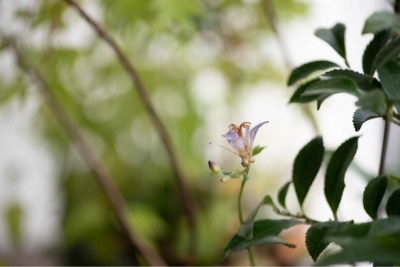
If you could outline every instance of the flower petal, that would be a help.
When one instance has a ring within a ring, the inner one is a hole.
[[[238,134],[238,133],[234,131],[230,131],[224,135],[222,136],[226,138],[226,141],[230,142],[229,143],[237,139],[237,138],[241,138]]]
[[[260,127],[266,123],[268,123],[268,121],[265,121],[257,125],[253,128],[251,129],[250,134],[250,143],[249,148],[252,149],[254,140],[257,133]]]

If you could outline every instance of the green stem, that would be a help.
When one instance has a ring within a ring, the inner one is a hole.
[[[237,206],[240,224],[243,224],[244,220],[243,216],[241,203],[244,187],[249,177],[248,176],[249,171],[250,169],[250,165],[248,165],[244,171],[241,185],[239,192]],[[247,250],[251,266],[255,266],[255,263],[252,251],[250,247],[246,249]]]
[[[292,214],[289,212],[285,210],[281,210],[276,207],[275,206],[274,210],[276,214],[293,218],[302,219],[304,219],[306,224],[312,224],[319,223],[319,221],[314,220],[308,217],[304,213],[302,214]]]

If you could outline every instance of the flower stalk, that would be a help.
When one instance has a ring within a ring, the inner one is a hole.
[[[244,189],[246,183],[249,178],[248,174],[250,169],[251,164],[249,164],[245,169],[243,172],[243,176],[239,192],[238,196],[237,207],[239,218],[240,224],[243,224],[244,220],[243,216],[242,207],[241,202],[242,204],[242,197]],[[251,266],[255,266],[255,264],[254,257],[250,246],[247,250]]]

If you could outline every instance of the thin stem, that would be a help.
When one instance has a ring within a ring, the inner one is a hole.
[[[243,190],[246,183],[247,179],[246,177],[243,177],[241,184],[241,186],[239,192],[237,204],[237,208],[239,217],[240,224],[243,224],[244,220],[242,211],[241,202],[242,197],[243,193]]]
[[[93,174],[104,193],[122,229],[125,233],[132,246],[141,254],[148,263],[155,266],[165,266],[166,264],[159,254],[149,246],[142,242],[137,237],[130,224],[128,218],[126,205],[120,193],[113,182],[113,179],[108,171],[98,160],[89,144],[79,130],[77,126],[68,115],[55,95],[49,85],[38,70],[28,63],[24,55],[13,41],[3,38],[2,42],[11,48],[16,56],[19,66],[36,84],[42,96],[46,101],[53,114],[64,129],[75,147],[83,159],[90,168]]]
[[[238,197],[237,206],[240,224],[243,224],[244,220],[241,203],[243,193],[245,184],[249,178],[248,175],[250,168],[251,165],[249,164],[246,168],[243,173],[243,176],[239,192]],[[247,250],[251,266],[255,266],[255,263],[253,254],[251,249],[250,246]]]
[[[312,224],[319,223],[319,221],[314,220],[308,217],[304,214],[304,212],[301,214],[291,214],[290,212],[278,209],[276,206],[274,209],[275,213],[277,213],[279,215],[295,218],[300,219],[304,219],[305,221],[305,223]]]
[[[194,254],[196,243],[196,216],[194,200],[188,190],[185,182],[185,178],[176,153],[173,146],[172,141],[153,104],[151,101],[144,84],[132,64],[122,50],[107,31],[103,29],[103,27],[92,19],[74,0],[63,0],[69,5],[75,9],[80,15],[93,29],[104,42],[113,50],[121,64],[127,73],[148,113],[151,120],[162,141],[167,153],[169,157],[170,163],[174,172],[176,183],[178,187],[180,202],[183,206],[183,209],[187,217],[191,234],[191,249]]]
[[[387,118],[385,118],[384,122],[384,129],[382,143],[381,155],[380,159],[379,170],[379,175],[383,175],[385,171],[385,166],[387,150],[389,136],[390,126],[390,120]]]

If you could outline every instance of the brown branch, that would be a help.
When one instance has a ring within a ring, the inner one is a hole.
[[[180,199],[187,217],[192,237],[192,251],[195,245],[196,227],[195,210],[194,201],[187,188],[185,183],[185,179],[176,154],[170,137],[167,131],[155,109],[152,103],[145,87],[143,83],[132,64],[131,64],[122,50],[108,33],[108,32],[104,30],[102,26],[96,22],[73,0],[63,0],[69,5],[75,9],[80,15],[93,29],[103,41],[109,45],[116,55],[121,64],[124,68],[135,87],[137,92],[147,111],[153,124],[161,139],[168,154],[170,162],[174,172],[176,181],[178,188]]]
[[[267,21],[276,37],[278,44],[280,50],[287,70],[289,72],[293,69],[293,65],[290,58],[289,53],[280,28],[280,25],[273,2],[270,0],[265,0],[262,2]],[[311,110],[310,105],[302,105],[301,108],[302,110],[309,119],[313,128],[315,133],[319,134],[320,130],[316,119]]]
[[[36,83],[41,94],[46,101],[53,114],[64,129],[75,147],[91,170],[100,186],[104,192],[109,203],[121,227],[131,244],[144,258],[150,264],[156,266],[165,266],[166,264],[156,251],[139,240],[130,225],[126,213],[127,209],[124,201],[122,197],[114,184],[111,176],[108,172],[98,160],[93,151],[77,127],[68,115],[46,81],[36,68],[28,63],[21,51],[13,41],[9,39],[3,39],[2,42],[13,50],[20,68]]]

